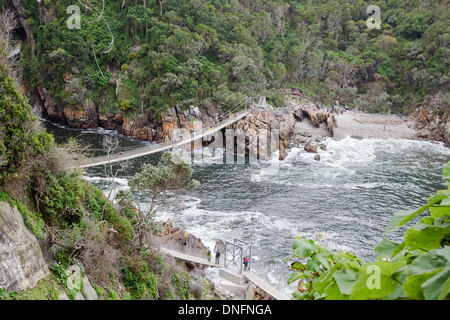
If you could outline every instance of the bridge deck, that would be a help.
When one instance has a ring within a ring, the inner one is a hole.
[[[277,300],[290,300],[289,298],[273,287],[255,274],[250,271],[244,271],[243,276],[249,281],[269,294]],[[162,247],[159,250],[176,258],[201,264],[213,267],[225,268],[223,264],[216,265],[213,261],[209,262],[205,259],[190,255],[182,253]],[[214,260],[214,258],[211,259]]]
[[[249,281],[269,294],[277,300],[290,300],[289,298],[276,289],[259,277],[254,273],[250,271],[244,271],[243,274]]]
[[[90,158],[76,161],[78,163],[72,163],[68,165],[67,169],[82,168],[87,168],[129,160],[140,157],[160,152],[177,147],[185,145],[193,141],[210,135],[245,117],[250,114],[251,110],[244,110],[228,117],[224,120],[218,123],[212,128],[204,128],[194,136],[193,134],[182,136],[180,140],[174,142],[173,140],[149,146],[137,148],[131,151],[124,152],[121,158],[118,154],[113,154],[109,156],[103,156]]]
[[[162,247],[161,246],[160,251],[169,254],[174,257],[177,258],[184,260],[189,261],[200,264],[205,265],[212,267],[216,267],[221,268],[225,266],[222,264],[215,264],[213,260],[214,260],[214,256],[210,262],[206,259],[182,253]]]

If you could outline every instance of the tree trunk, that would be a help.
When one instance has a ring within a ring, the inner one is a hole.
[[[27,21],[25,11],[23,7],[20,3],[19,0],[12,0],[12,4],[13,6],[16,10],[18,14],[18,19],[22,26],[25,31],[28,45],[30,45],[31,49],[31,57],[34,58],[34,52],[35,42],[32,30],[28,24]]]

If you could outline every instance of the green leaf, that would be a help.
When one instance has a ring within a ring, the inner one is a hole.
[[[386,229],[385,234],[390,233],[395,231],[401,226],[400,224],[402,220],[406,217],[413,215],[417,210],[415,209],[411,209],[409,210],[404,210],[396,212],[391,218]]]
[[[290,284],[298,280],[303,276],[302,273],[299,272],[295,272],[291,274],[288,279],[287,283]]]
[[[405,243],[403,242],[393,251],[392,256],[393,257],[394,257],[400,252],[404,249],[405,245]]]
[[[450,216],[446,215],[436,219],[434,222],[434,226],[442,228],[449,228],[450,226]]]
[[[320,254],[319,253],[316,257],[316,260],[320,262],[326,270],[329,270],[330,268],[329,264],[327,259]]]
[[[445,206],[439,205],[441,206],[436,206],[430,207],[430,215],[435,219],[439,218],[445,215],[450,215],[450,206]],[[446,200],[448,199],[443,199]]]
[[[309,257],[314,253],[316,252],[316,248],[313,240],[305,240],[300,238],[296,238],[294,242],[293,249],[295,255],[301,259],[308,257]]]
[[[394,250],[398,248],[400,244],[396,243],[385,238],[372,250],[379,256],[385,258],[391,258],[393,255]]]
[[[406,263],[406,261],[391,262],[385,261],[381,261],[365,265],[363,271],[360,275],[358,281],[354,284],[350,298],[350,299],[355,300],[375,299],[382,298],[394,292],[399,284],[392,276],[398,269]]]
[[[350,295],[352,291],[352,289],[357,280],[359,276],[359,273],[346,269],[345,269],[337,271],[334,275],[334,277],[339,288],[341,293],[346,295]]]
[[[387,296],[386,297],[387,299],[392,300],[406,299],[408,298],[404,292],[402,286],[403,285],[398,285],[394,292]]]
[[[403,267],[401,273],[402,275],[430,273],[443,268],[450,264],[450,247],[441,248],[432,250],[424,254],[419,256],[413,260],[411,264]]]
[[[428,300],[441,300],[445,299],[450,292],[450,268],[448,265],[444,270],[440,272],[422,284],[424,297]]]
[[[319,263],[317,262],[313,259],[309,259],[307,262],[307,269],[312,272],[319,271]]]
[[[411,299],[418,300],[423,300],[424,298],[424,294],[422,286],[422,284],[439,272],[439,270],[430,273],[426,273],[414,275],[407,277],[403,285],[403,290],[406,295]]]
[[[443,178],[446,180],[450,180],[450,163],[449,161],[445,167],[444,166],[443,173]]]
[[[334,284],[328,287],[324,292],[326,296],[325,299],[328,300],[348,300],[349,296],[347,295],[342,294],[340,289],[336,283],[334,283]]]
[[[305,267],[305,265],[299,262],[294,262],[291,266],[292,269],[304,269]]]
[[[442,195],[441,191],[438,191],[436,195],[429,198],[427,204],[425,205],[408,216],[404,217],[400,222],[399,225],[401,226],[405,224],[419,215],[427,209],[435,204],[439,202],[447,196]]]
[[[405,241],[405,245],[411,250],[415,250],[419,249],[428,251],[437,248],[441,247],[441,241],[445,238],[450,237],[450,228],[429,227],[421,230],[409,229],[407,230],[404,237]]]
[[[332,280],[334,274],[338,269],[335,267],[333,267],[326,272],[316,281],[315,285],[315,289],[320,293],[324,292],[329,284]]]
[[[426,210],[447,197],[447,193],[444,191],[438,191],[435,196],[429,197],[427,204],[422,207],[418,209],[404,210],[394,213],[386,229],[385,233],[390,233],[397,230],[397,229],[413,219],[418,216]]]

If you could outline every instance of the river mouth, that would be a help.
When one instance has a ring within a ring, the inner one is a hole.
[[[324,233],[320,243],[332,250],[346,250],[357,254],[365,261],[374,261],[376,257],[372,250],[385,236],[394,241],[401,241],[406,226],[394,234],[384,235],[384,231],[392,214],[398,211],[422,206],[427,198],[439,190],[446,188],[442,175],[442,169],[450,159],[450,150],[441,145],[423,141],[403,140],[352,139],[346,138],[339,141],[326,140],[327,150],[319,150],[321,161],[314,161],[314,155],[293,148],[285,160],[278,162],[259,162],[255,164],[239,164],[225,163],[211,158],[193,162],[194,178],[201,182],[200,187],[188,194],[182,196],[182,201],[177,205],[159,213],[157,219],[164,221],[171,217],[174,224],[201,238],[204,244],[213,248],[216,239],[231,240],[236,237],[253,245],[253,271],[283,293],[288,294],[295,290],[295,286],[288,286],[289,265],[282,262],[283,258],[292,254],[292,245],[296,236],[318,240],[319,232]],[[103,135],[116,133],[103,130],[91,130],[80,135],[82,131],[59,127],[46,122],[47,130],[54,134],[57,142],[63,143],[70,137],[79,137],[81,143],[90,145],[96,155],[100,152]],[[159,161],[160,153],[130,161],[130,166],[117,178],[117,189],[127,189],[129,179],[137,173],[145,161],[155,164]],[[84,176],[107,194],[110,186],[100,167],[87,170]],[[146,145],[146,142],[135,141],[119,135],[120,143],[119,148],[126,149]],[[144,208],[148,203],[145,194],[137,194]],[[214,268],[207,272],[214,278]]]

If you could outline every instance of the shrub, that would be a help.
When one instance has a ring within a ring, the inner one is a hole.
[[[121,270],[122,274],[122,279],[130,294],[133,299],[139,299],[146,298],[153,299],[158,298],[158,278],[148,267],[147,263],[142,257],[138,256],[129,256],[124,258],[124,265]]]
[[[37,238],[43,239],[44,235],[43,230],[45,225],[43,220],[40,214],[35,213],[29,210],[27,206],[26,206],[17,199],[11,199],[9,195],[5,192],[0,192],[0,200],[8,203],[12,207],[16,207],[19,212],[23,215],[26,225],[32,232]]]

